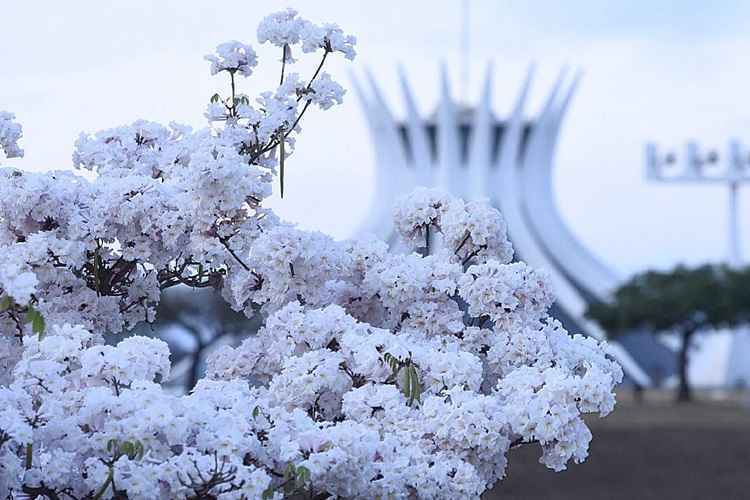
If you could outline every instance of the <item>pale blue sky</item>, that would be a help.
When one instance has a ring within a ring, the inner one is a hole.
[[[726,252],[726,194],[720,188],[651,186],[643,180],[642,146],[648,139],[679,148],[689,138],[699,138],[705,145],[723,148],[730,135],[749,141],[750,105],[745,98],[750,81],[745,62],[750,51],[750,4],[745,2],[665,1],[471,1],[471,96],[475,96],[487,60],[495,60],[495,111],[506,115],[529,63],[535,62],[538,69],[529,112],[535,114],[558,71],[566,64],[584,70],[584,78],[563,128],[554,181],[562,213],[575,233],[610,265],[625,273],[649,267],[723,259]],[[66,2],[3,2],[0,44],[4,48],[0,76],[0,108],[16,112],[25,127],[26,159],[12,163],[29,169],[69,168],[72,143],[81,130],[93,131],[143,118],[166,122],[173,120],[201,126],[204,103],[225,82],[210,76],[202,56],[223,40],[234,39],[255,43],[255,27],[264,14],[290,4],[314,21],[334,21],[359,37],[359,56],[353,67],[359,72],[365,64],[373,70],[397,112],[401,109],[395,68],[398,62],[404,63],[424,112],[436,105],[438,64],[445,59],[455,80],[458,75],[460,1],[354,1],[165,1]],[[335,111],[311,115],[305,124],[298,151],[288,165],[288,197],[272,204],[286,218],[346,238],[366,214],[372,193],[373,160],[365,123],[352,92],[345,104]],[[276,77],[278,55],[260,47],[262,76],[242,82],[250,95],[268,88]],[[347,87],[346,63],[340,58],[331,65],[331,70]],[[750,252],[750,216],[743,218],[744,246]],[[742,200],[743,215],[748,212],[750,200]]]

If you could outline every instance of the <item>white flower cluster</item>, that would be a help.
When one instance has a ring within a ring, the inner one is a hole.
[[[216,492],[225,491],[224,498],[259,498],[271,483],[271,477],[258,465],[245,463],[245,453],[263,448],[257,437],[265,426],[255,423],[244,404],[263,403],[244,383],[201,382],[189,397],[172,396],[155,383],[169,372],[168,349],[163,341],[133,336],[114,346],[101,346],[84,328],[65,326],[54,326],[51,333],[40,340],[35,337],[26,337],[23,356],[15,366],[12,383],[0,389],[0,442],[0,494],[9,498],[47,496],[46,492],[63,492],[71,498],[93,497],[101,490],[100,498],[176,498],[196,495],[198,477],[215,477]]]
[[[279,47],[285,47],[285,56],[291,59],[290,47],[297,44],[301,44],[303,52],[308,53],[322,48],[327,52],[342,52],[347,59],[353,60],[356,55],[354,48],[356,37],[349,35],[345,35],[341,29],[335,24],[324,24],[320,26],[301,18],[297,17],[298,12],[294,9],[290,9],[272,14],[264,18],[257,30],[258,41],[262,44],[268,42]]]
[[[251,76],[253,68],[257,65],[257,57],[254,49],[250,46],[237,41],[229,41],[221,44],[217,46],[215,54],[206,55],[205,59],[211,63],[211,74],[215,75],[222,71],[227,71],[231,73],[237,73],[245,77]]]
[[[469,314],[475,317],[485,316],[496,324],[508,325],[510,324],[537,321],[545,315],[553,300],[545,273],[529,268],[524,262],[505,264],[491,259],[484,264],[471,265],[459,281],[459,295],[467,302]]]
[[[458,199],[453,199],[446,193],[438,189],[418,188],[415,191],[397,200],[393,213],[396,231],[411,247],[424,248],[433,245],[449,248],[464,262],[483,262],[490,258],[506,263],[512,261],[513,249],[507,237],[507,227],[500,213],[492,208],[486,200],[468,202]]]
[[[345,92],[341,85],[334,81],[328,73],[322,72],[319,77],[315,80],[311,86],[311,93],[310,100],[324,110],[328,109],[334,105],[343,103],[343,96]]]
[[[15,114],[5,111],[0,111],[0,148],[7,158],[23,157],[24,151],[18,146],[18,142],[22,136],[22,129],[21,125],[15,122]]]
[[[228,99],[212,99],[224,117],[231,116],[224,127],[197,131],[173,122],[168,126],[141,120],[130,125],[79,136],[72,156],[75,168],[95,172],[93,182],[69,172],[32,173],[0,168],[0,253],[5,258],[0,269],[0,298],[3,302],[0,326],[8,335],[0,337],[0,352],[9,354],[0,362],[0,381],[6,380],[14,361],[19,357],[18,340],[33,329],[32,319],[38,314],[37,324],[79,324],[94,332],[119,332],[143,320],[153,321],[161,290],[179,284],[218,287],[236,269],[244,273],[250,243],[266,226],[273,227],[278,219],[260,204],[269,196],[274,173],[278,165],[281,143],[286,144],[285,158],[293,151],[294,133],[299,129],[298,95],[325,108],[341,100],[342,91],[324,71],[308,84],[315,91],[299,94],[306,87],[299,75],[289,78],[274,91],[259,95],[260,111],[253,110],[246,98],[234,92]],[[257,62],[253,49],[236,41],[220,45],[215,56],[210,56],[212,72],[225,71],[248,75]],[[0,114],[0,138],[7,155],[12,157],[21,130],[9,112]]]
[[[272,91],[262,92],[252,103],[248,96],[235,92],[233,76],[237,73],[248,77],[257,63],[256,54],[251,47],[235,41],[222,44],[217,47],[216,52],[205,57],[211,64],[212,75],[226,70],[230,74],[232,83],[232,95],[224,98],[215,93],[206,109],[205,116],[210,122],[225,122],[229,125],[240,125],[250,137],[235,134],[234,140],[243,144],[242,150],[252,155],[252,162],[270,166],[293,152],[295,142],[292,133],[300,131],[299,121],[309,105],[314,104],[324,110],[342,102],[345,91],[327,72],[321,70],[329,53],[341,51],[349,60],[355,57],[354,47],[356,39],[343,33],[336,25],[318,26],[307,20],[299,17],[296,10],[289,9],[266,16],[259,25],[257,33],[259,43],[270,43],[283,49],[280,85]],[[301,44],[303,53],[311,53],[323,48],[323,57],[313,77],[307,82],[297,73],[287,71],[286,66],[297,62],[292,56],[292,46]]]
[[[360,498],[477,498],[505,475],[507,450],[524,443],[539,443],[542,462],[556,471],[585,458],[591,435],[581,416],[589,412],[609,413],[614,407],[613,388],[623,377],[619,366],[608,358],[605,344],[569,334],[547,313],[553,300],[545,275],[514,262],[502,216],[485,202],[466,202],[424,189],[401,201],[394,213],[400,234],[422,253],[390,253],[383,242],[372,240],[338,242],[320,233],[298,230],[263,207],[286,133],[299,117],[295,106],[305,98],[325,109],[340,99],[340,88],[323,72],[309,84],[291,72],[275,91],[262,94],[257,112],[242,95],[212,99],[222,109],[224,127],[197,131],[174,124],[167,127],[143,121],[79,138],[74,155],[75,166],[95,172],[93,182],[68,172],[33,173],[0,169],[0,429],[0,498],[239,499],[294,496]],[[205,376],[188,395],[176,395],[160,385],[170,374],[169,350],[162,341],[132,335],[111,346],[103,341],[141,321],[152,321],[163,289],[178,285],[217,288],[234,309],[263,316],[264,327],[237,347],[224,346],[210,355]],[[288,10],[265,19],[258,37],[281,46],[300,43],[346,53],[352,41],[332,26],[318,28]],[[231,42],[212,60],[212,70],[246,73],[256,64],[252,49]]]
[[[441,216],[445,211],[450,203],[450,196],[441,190],[418,187],[410,194],[397,199],[393,211],[393,218],[396,230],[402,239],[413,244],[418,245],[426,243],[427,233],[430,227],[441,228]]]

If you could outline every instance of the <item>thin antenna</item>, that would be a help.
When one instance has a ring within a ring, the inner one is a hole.
[[[470,41],[469,32],[469,0],[462,0],[462,21],[460,45],[460,69],[461,73],[460,80],[460,94],[462,104],[468,106],[469,67],[469,45]]]

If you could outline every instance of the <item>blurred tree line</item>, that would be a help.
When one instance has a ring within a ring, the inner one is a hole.
[[[735,327],[747,323],[750,318],[750,268],[735,269],[725,265],[704,265],[697,268],[678,267],[670,271],[649,271],[635,275],[615,291],[608,302],[591,303],[585,315],[600,324],[610,336],[615,337],[637,328],[645,328],[654,334],[674,332],[680,336],[681,344],[678,354],[678,368],[679,386],[677,396],[677,401],[688,401],[692,399],[691,390],[687,372],[689,351],[696,332],[714,332],[718,329]]]

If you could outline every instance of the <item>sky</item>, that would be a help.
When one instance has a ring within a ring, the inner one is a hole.
[[[557,202],[567,224],[589,249],[623,276],[643,269],[723,260],[727,254],[727,191],[721,186],[659,185],[644,180],[643,147],[650,140],[678,153],[689,139],[723,152],[730,137],[749,142],[750,106],[745,97],[750,81],[750,71],[744,61],[750,53],[749,2],[678,0],[583,1],[470,0],[469,101],[476,100],[487,63],[494,62],[494,111],[501,117],[508,113],[530,63],[537,67],[528,113],[535,116],[562,67],[581,69],[583,78],[564,123],[556,158],[554,183]],[[406,69],[423,113],[431,113],[437,104],[439,65],[444,61],[455,84],[459,78],[461,1],[457,0],[382,1],[171,1],[49,2],[4,0],[2,8],[0,83],[0,109],[14,111],[24,126],[25,159],[5,163],[32,170],[71,168],[72,144],[81,131],[93,132],[143,118],[164,123],[174,121],[202,127],[204,107],[213,93],[227,88],[223,78],[211,77],[203,57],[222,41],[234,39],[254,44],[261,60],[255,75],[240,84],[250,96],[272,87],[277,77],[279,55],[269,47],[256,45],[256,27],[263,15],[290,5],[315,22],[335,22],[358,37],[358,56],[354,64],[336,56],[327,69],[349,88],[348,68],[359,74],[369,67],[398,115],[402,111],[396,68],[399,63]],[[375,163],[366,124],[353,91],[342,105],[330,111],[306,115],[295,155],[287,163],[285,199],[272,198],[270,205],[286,219],[345,238],[350,236],[371,209]],[[743,189],[740,207],[745,255],[750,251],[750,194]]]

